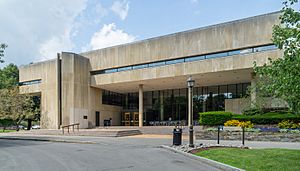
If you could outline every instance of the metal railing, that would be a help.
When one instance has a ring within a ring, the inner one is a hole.
[[[69,134],[70,132],[70,128],[71,126],[74,133],[74,127],[77,126],[77,130],[79,133],[79,123],[74,123],[76,124],[71,124],[60,127],[62,128],[62,134],[64,134],[64,129],[67,128],[68,132]]]

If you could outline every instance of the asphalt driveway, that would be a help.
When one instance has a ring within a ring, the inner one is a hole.
[[[69,143],[48,142],[15,140],[6,140],[0,139],[0,170],[12,170],[51,171],[59,170],[64,171],[84,170],[89,171],[100,170],[104,171],[119,170],[170,170],[174,171],[179,170],[203,170],[208,171],[217,169],[199,161],[188,158],[180,154],[175,153],[159,147],[157,142],[151,142],[151,139],[144,140],[140,139],[120,138],[101,138],[103,139],[95,144]]]

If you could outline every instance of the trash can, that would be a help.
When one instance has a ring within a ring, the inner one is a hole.
[[[104,127],[106,127],[110,126],[110,120],[106,120],[105,118],[104,123]]]
[[[178,146],[182,144],[182,128],[175,127],[175,129],[173,131],[173,145]]]

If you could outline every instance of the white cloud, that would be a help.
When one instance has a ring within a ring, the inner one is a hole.
[[[198,0],[190,0],[191,3],[198,3]]]
[[[87,47],[83,47],[82,50],[93,49],[91,50],[104,48],[106,47],[118,45],[126,43],[132,42],[136,39],[135,36],[130,35],[122,30],[117,28],[115,24],[116,23],[112,23],[107,25],[106,24],[97,32],[92,36],[90,43]]]
[[[74,46],[70,38],[70,30],[65,30],[65,32],[63,35],[55,36],[52,37],[48,40],[41,44],[39,49],[39,53],[41,56],[36,60],[45,60],[50,59],[54,57],[56,57],[56,55],[58,52],[71,50]]]
[[[124,0],[122,1],[115,1],[112,6],[111,9],[113,12],[119,16],[121,20],[124,20],[127,16],[129,9],[129,2],[126,1],[128,0]]]
[[[70,51],[74,46],[71,40],[72,35],[76,35],[76,30],[74,30],[74,23],[77,16],[86,8],[87,0],[53,0],[49,1],[31,0],[24,1],[14,0],[0,1],[0,17],[1,23],[0,32],[1,42],[6,42],[9,46],[6,52],[5,60],[8,62],[13,62],[19,64],[25,64],[34,61],[55,58],[57,52],[64,51]]]

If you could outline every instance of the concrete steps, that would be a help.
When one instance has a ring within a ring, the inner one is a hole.
[[[97,128],[95,129],[80,129],[78,132],[75,128],[74,133],[72,129],[71,131],[70,129],[69,134],[67,130],[65,130],[64,134],[62,134],[62,130],[50,130],[42,129],[38,130],[22,131],[12,133],[10,134],[21,135],[54,135],[73,136],[85,136],[104,137],[122,137],[127,136],[140,135],[142,134],[140,130],[136,129],[115,129],[101,128]]]

